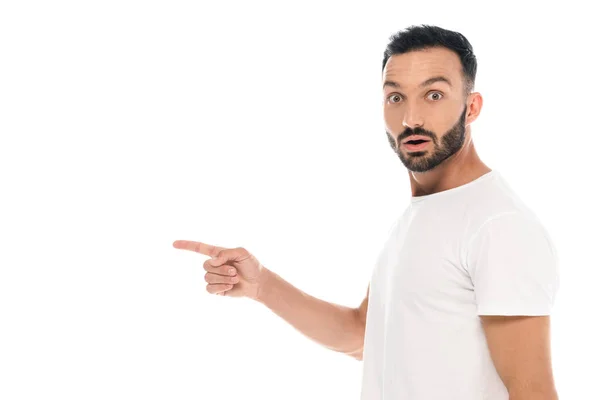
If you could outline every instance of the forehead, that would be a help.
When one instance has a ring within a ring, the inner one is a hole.
[[[459,87],[462,80],[462,67],[458,55],[454,52],[445,48],[431,48],[390,56],[383,71],[383,80],[391,80],[399,83],[402,85],[417,85],[433,76],[445,76],[450,80],[455,88]]]

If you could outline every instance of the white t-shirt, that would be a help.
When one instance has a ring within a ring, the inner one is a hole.
[[[508,400],[508,393],[492,362],[479,315],[549,315],[558,289],[559,281],[556,249],[546,230],[535,215],[517,196],[498,172],[493,170],[473,181],[459,187],[425,196],[411,197],[410,205],[390,229],[389,237],[377,259],[370,284],[363,362],[362,400]]]

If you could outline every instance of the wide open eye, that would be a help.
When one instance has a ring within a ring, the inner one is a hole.
[[[398,103],[403,98],[398,94],[393,94],[389,96],[388,97],[388,101],[390,101],[392,103]]]
[[[431,100],[436,101],[440,101],[443,96],[441,92],[437,92],[437,91],[435,92],[430,92],[427,97]]]

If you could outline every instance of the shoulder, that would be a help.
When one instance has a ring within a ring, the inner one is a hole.
[[[534,210],[520,198],[501,176],[496,176],[494,180],[490,180],[487,186],[469,201],[470,204],[466,207],[463,243],[463,260],[468,264],[468,258],[483,250],[493,247],[499,251],[530,251],[545,252],[556,257],[556,248],[549,232]]]
[[[482,230],[497,227],[503,227],[508,229],[531,228],[537,227],[538,229],[545,230],[544,226],[532,208],[527,204],[523,200],[500,174],[496,173],[493,178],[487,181],[485,185],[481,185],[478,191],[473,193],[470,197],[465,208],[466,235],[472,237]]]
[[[556,247],[548,231],[535,214],[521,210],[514,210],[495,215],[485,220],[473,233],[468,240],[466,246],[466,255],[465,259],[467,268],[471,272],[483,265],[493,265],[503,268],[517,268],[524,271],[539,267],[544,269],[551,267],[555,268],[558,262]]]

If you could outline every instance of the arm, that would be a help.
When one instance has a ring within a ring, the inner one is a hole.
[[[481,319],[492,359],[497,371],[509,393],[509,400],[559,400],[554,384],[551,362],[550,333],[550,321],[548,316],[482,316]]]
[[[172,243],[174,248],[191,251],[212,257],[204,262],[205,279],[208,284],[206,290],[210,293],[235,297],[248,297],[262,303],[306,336],[320,344],[335,351],[347,354],[361,361],[362,357],[368,299],[369,292],[359,308],[345,307],[314,298],[296,288],[263,266],[255,256],[242,247],[232,248],[225,248],[195,241],[177,240]]]
[[[304,335],[329,349],[349,355],[361,361],[362,356],[368,299],[368,294],[358,308],[354,308],[333,304],[313,297],[303,292],[292,285],[273,272],[264,268],[257,300],[283,319]]]
[[[467,266],[469,274],[473,282],[478,314],[481,319],[491,357],[497,371],[509,393],[509,400],[558,400],[553,380],[550,353],[550,315],[559,286],[558,259],[555,247],[548,233],[539,220],[521,212],[511,212],[502,214],[488,220],[478,230],[469,247]]]

